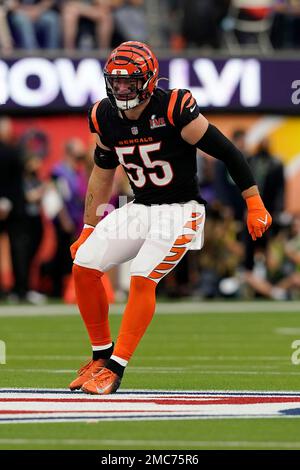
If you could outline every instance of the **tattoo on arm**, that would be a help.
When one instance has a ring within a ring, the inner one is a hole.
[[[93,203],[93,198],[94,200],[93,194],[88,194],[86,198],[85,211],[85,216],[88,217],[90,216],[89,212],[91,207]]]

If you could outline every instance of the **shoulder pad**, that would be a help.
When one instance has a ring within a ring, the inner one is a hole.
[[[181,128],[189,122],[194,119],[199,115],[199,109],[195,99],[190,91],[185,89],[174,89],[170,90],[167,113],[168,120],[172,126]]]
[[[104,98],[103,100],[100,100],[90,107],[88,114],[90,129],[92,133],[98,133],[101,137],[102,133],[102,130],[101,119],[103,115],[107,109],[107,101],[109,105],[110,104],[108,98]]]

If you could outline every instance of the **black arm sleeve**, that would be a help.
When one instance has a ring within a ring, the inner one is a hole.
[[[199,149],[219,160],[223,161],[227,168],[230,175],[241,191],[243,191],[256,184],[253,174],[243,154],[236,148],[234,144],[221,133],[216,127],[211,124],[210,123],[206,132],[196,145]]]
[[[94,161],[97,166],[104,169],[112,169],[116,168],[119,164],[119,161],[116,154],[112,151],[109,151],[99,147],[97,144],[95,149],[94,156]]]

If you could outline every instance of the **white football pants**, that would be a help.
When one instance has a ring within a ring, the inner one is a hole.
[[[140,204],[130,203],[112,212],[99,222],[95,229],[85,242],[78,249],[74,263],[80,266],[105,272],[117,265],[133,259],[130,271],[131,275],[147,277],[157,282],[174,268],[189,249],[201,249],[203,245],[203,237],[205,217],[205,206],[195,201],[190,201],[182,204],[177,203],[147,206]]]

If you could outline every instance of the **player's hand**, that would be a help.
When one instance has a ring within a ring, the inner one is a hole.
[[[263,233],[269,228],[272,222],[272,217],[266,209],[260,196],[258,194],[247,198],[246,199],[247,209],[248,207],[247,224],[248,230],[253,240],[262,237]]]
[[[94,227],[90,226],[84,226],[84,227],[78,239],[70,246],[70,250],[72,259],[74,259],[76,255],[76,253],[79,247],[83,244],[93,231],[94,229]]]

